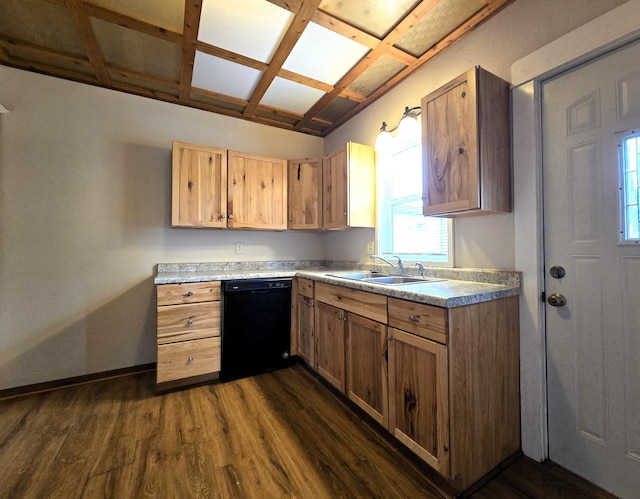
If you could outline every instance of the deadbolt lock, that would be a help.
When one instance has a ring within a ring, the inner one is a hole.
[[[555,266],[551,267],[549,272],[552,277],[557,279],[562,278],[566,275],[566,273],[565,269],[561,266]]]

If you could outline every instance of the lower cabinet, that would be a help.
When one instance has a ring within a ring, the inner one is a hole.
[[[352,313],[347,313],[346,330],[346,395],[372,418],[380,424],[387,427],[389,414],[388,379],[387,372],[387,326],[380,323]]]
[[[389,399],[390,412],[388,429],[393,435],[432,467],[445,476],[449,477],[449,431],[447,347],[437,343],[397,329],[390,328],[389,353]]]
[[[345,392],[345,330],[346,314],[343,310],[317,301],[315,310],[316,354],[316,366],[318,373],[339,390]]]
[[[315,318],[314,283],[312,280],[301,278],[296,278],[294,282],[294,288],[296,291],[295,302],[296,317],[293,318],[292,322],[295,326],[292,336],[292,342],[294,337],[297,333],[297,354],[303,361],[316,370],[315,339]]]
[[[315,282],[315,308],[299,307],[299,315],[315,310],[315,365],[303,357],[307,363],[412,451],[462,492],[520,449],[518,296],[447,309],[323,283]],[[303,340],[301,328],[300,345],[314,337],[305,333],[308,340]]]
[[[221,327],[220,282],[198,282],[194,283],[166,284],[157,286],[157,359],[156,382],[158,390],[168,389],[218,379],[221,365]]]

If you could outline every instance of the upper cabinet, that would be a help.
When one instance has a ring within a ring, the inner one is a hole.
[[[509,83],[479,67],[475,67],[422,99],[423,139],[424,203],[423,210],[424,216],[459,216],[511,211],[510,99],[509,98]]]
[[[232,151],[228,151],[228,227],[233,228],[284,230],[287,228],[287,164],[286,160],[255,155]]]
[[[195,145],[174,141],[172,153],[172,209],[171,226],[176,227],[198,227],[223,228],[227,226],[227,150]]]
[[[375,152],[372,147],[354,143],[349,141],[346,145],[324,157],[322,180],[322,229],[343,229],[349,227],[375,227]]]
[[[375,227],[375,153],[372,147],[349,142],[338,150],[324,157],[287,160],[178,142],[173,142],[172,180],[172,227],[287,230],[345,229],[349,227]]]
[[[321,194],[320,185],[322,174],[322,158],[303,158],[305,159],[288,160],[289,175],[288,180],[288,211],[289,215],[288,228],[294,230],[318,230],[321,225]]]
[[[172,227],[218,228],[232,228],[282,230],[287,229],[287,169],[285,160],[265,157],[179,142],[174,142],[172,161]]]

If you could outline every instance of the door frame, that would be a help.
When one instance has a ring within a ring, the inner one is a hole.
[[[520,354],[522,449],[524,454],[539,462],[548,458],[546,347],[545,308],[541,298],[544,287],[543,197],[542,166],[541,84],[544,80],[557,75],[633,41],[640,39],[640,0],[629,1],[513,63],[511,67],[512,95],[512,135],[514,170],[514,225],[516,269],[522,273],[520,308]]]

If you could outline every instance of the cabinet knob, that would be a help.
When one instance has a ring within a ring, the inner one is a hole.
[[[189,326],[193,325],[193,320],[189,319],[187,322],[188,327]]]
[[[413,322],[417,322],[417,319],[412,313],[409,317],[409,321]]]
[[[232,214],[229,214],[228,217],[229,219],[233,219],[234,218]]]
[[[224,214],[221,214],[219,217],[220,220],[225,219],[228,217]]]
[[[190,364],[193,363],[193,359],[194,361],[193,357],[189,357],[188,359],[188,363]]]
[[[386,339],[388,340],[386,341],[390,341],[392,340],[392,336],[389,334],[388,334]]]
[[[188,292],[182,296],[186,297],[190,297],[193,296],[193,291],[190,291]]]

